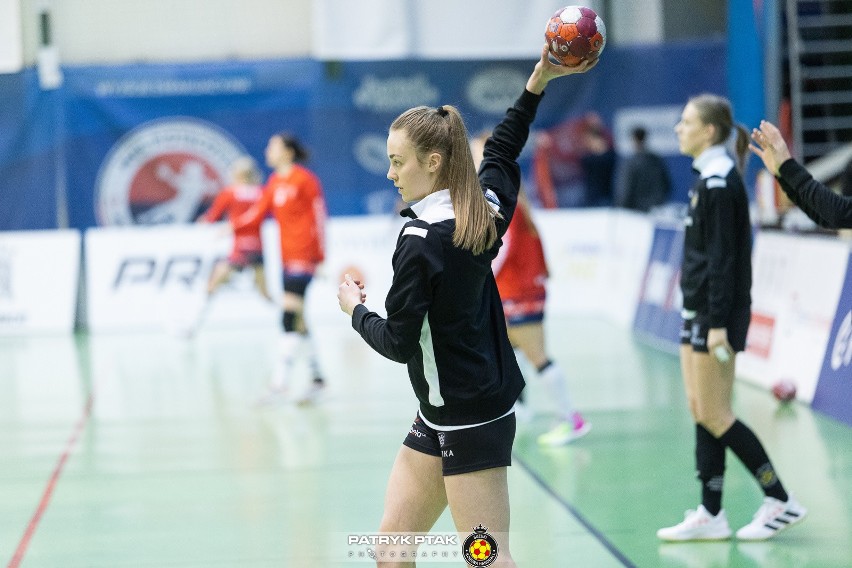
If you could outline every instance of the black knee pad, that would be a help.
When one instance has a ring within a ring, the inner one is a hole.
[[[296,326],[297,316],[296,312],[288,311],[284,311],[282,317],[282,327],[285,332],[291,332],[296,331]]]

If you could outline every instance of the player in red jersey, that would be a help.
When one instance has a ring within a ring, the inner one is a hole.
[[[278,399],[287,392],[290,370],[298,353],[307,357],[313,377],[312,383],[299,402],[311,402],[324,389],[325,383],[316,358],[304,316],[304,302],[306,290],[312,279],[317,267],[324,259],[324,231],[326,209],[323,191],[318,177],[301,163],[307,159],[307,152],[296,138],[286,133],[277,133],[270,138],[265,151],[266,164],[274,169],[265,186],[260,201],[237,220],[236,227],[240,228],[261,222],[268,213],[278,221],[283,275],[282,322],[283,333],[280,342],[281,359],[268,390],[260,402],[267,403]]]
[[[202,323],[210,304],[210,300],[218,288],[228,282],[235,270],[242,270],[251,265],[254,272],[254,284],[259,293],[267,300],[272,300],[266,286],[263,262],[261,239],[259,229],[261,223],[254,223],[233,231],[233,246],[228,258],[216,263],[208,280],[206,301],[195,316],[193,321],[182,333],[188,338],[192,336]],[[198,223],[213,223],[226,218],[230,221],[232,229],[237,218],[255,204],[261,197],[260,174],[255,161],[250,156],[244,156],[234,161],[231,167],[231,184],[219,192],[208,210],[197,218]]]
[[[536,368],[538,376],[548,390],[548,396],[559,408],[558,423],[550,430],[537,438],[542,445],[555,446],[566,444],[588,433],[591,426],[574,407],[568,392],[566,378],[561,368],[548,357],[545,347],[545,339],[543,323],[548,271],[542,243],[532,218],[530,206],[525,193],[520,191],[515,214],[503,239],[503,245],[492,264],[492,268],[503,305],[510,342]],[[471,150],[476,164],[480,162],[485,141],[490,133],[483,133],[471,140]],[[524,412],[523,405],[519,400],[516,409]]]
[[[260,173],[254,160],[247,156],[235,160],[231,170],[233,183],[225,188],[218,194],[208,210],[199,217],[199,222],[212,223],[226,218],[233,224],[238,217],[250,209],[261,197]],[[234,270],[241,270],[249,266],[253,267],[256,288],[265,299],[271,300],[265,281],[263,266],[262,246],[259,221],[234,230],[234,240],[232,250],[227,259],[219,262],[214,268],[208,283],[208,296],[212,296],[219,287],[228,281]]]

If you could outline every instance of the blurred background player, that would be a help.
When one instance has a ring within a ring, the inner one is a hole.
[[[241,216],[234,225],[237,229],[259,223],[270,213],[279,225],[283,285],[280,357],[267,392],[259,400],[259,404],[268,404],[281,399],[288,394],[291,370],[298,355],[306,358],[313,378],[307,390],[297,401],[304,403],[312,401],[321,393],[325,385],[304,316],[305,294],[318,266],[324,259],[324,229],[326,214],[325,198],[319,178],[301,163],[307,161],[308,153],[298,140],[289,133],[277,133],[269,139],[265,152],[266,164],[274,170],[268,179],[259,202]]]
[[[739,540],[765,540],[803,519],[808,512],[784,488],[762,444],[752,430],[733,415],[732,402],[736,355],[744,350],[751,314],[751,230],[748,197],[741,174],[749,147],[747,130],[735,122],[729,100],[715,95],[705,94],[689,99],[675,128],[681,153],[694,158],[693,167],[700,177],[690,192],[690,202],[685,224],[681,283],[684,324],[681,333],[681,365],[687,399],[695,424],[695,452],[697,476],[701,484],[701,505],[688,512],[681,523],[658,530],[656,536],[665,541],[717,540],[730,538],[732,533],[722,506],[722,497],[727,447],[731,450],[755,478],[765,495],[763,503],[750,522],[735,533]],[[736,161],[728,154],[725,143],[736,130]]]
[[[582,137],[583,152],[580,158],[580,163],[585,179],[586,195],[585,206],[590,207],[608,207],[613,205],[613,191],[617,157],[611,136],[602,119],[597,113],[591,112],[584,117],[585,127]]]
[[[661,157],[648,149],[646,145],[647,131],[642,127],[636,127],[631,131],[634,153],[625,162],[622,173],[617,194],[616,205],[629,209],[643,212],[647,212],[654,207],[666,204],[671,194],[671,180],[667,166]]]
[[[553,429],[537,438],[540,444],[547,445],[560,445],[568,443],[587,434],[592,427],[575,408],[568,391],[566,378],[561,368],[547,356],[543,323],[548,272],[542,243],[532,217],[530,206],[525,192],[520,190],[514,216],[503,239],[503,244],[492,264],[505,315],[509,339],[513,347],[521,352],[529,363],[535,367],[539,379],[546,389],[548,398],[558,407],[559,422]],[[491,132],[482,132],[471,140],[471,152],[477,169],[482,161],[484,145]],[[516,407],[519,417],[530,416],[531,410],[524,407],[523,394]]]
[[[233,231],[233,243],[232,250],[227,259],[221,260],[214,266],[207,284],[207,300],[190,332],[194,332],[201,324],[213,295],[219,287],[228,282],[235,270],[240,271],[251,266],[254,273],[254,285],[258,292],[267,300],[272,301],[266,285],[263,261],[260,220],[255,223],[251,223]],[[262,194],[262,188],[260,184],[260,172],[254,159],[247,155],[234,161],[231,168],[231,184],[220,191],[207,211],[199,217],[198,222],[211,223],[227,218],[233,227],[236,219],[258,202]]]

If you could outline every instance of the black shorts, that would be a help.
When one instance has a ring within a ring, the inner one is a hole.
[[[304,297],[308,286],[313,278],[313,274],[295,273],[284,271],[282,275],[283,285],[283,290],[286,292],[298,295]]]
[[[446,476],[472,472],[498,467],[510,466],[512,449],[516,428],[516,418],[514,412],[503,417],[481,425],[445,431],[437,431],[424,423],[418,413],[402,445],[420,452],[442,458],[442,474]]]
[[[707,340],[709,328],[708,317],[703,314],[697,314],[694,318],[684,319],[680,334],[680,343],[684,345],[691,345],[694,352],[708,353]],[[746,340],[751,314],[749,308],[734,311],[726,325],[728,340],[735,352],[745,351]]]

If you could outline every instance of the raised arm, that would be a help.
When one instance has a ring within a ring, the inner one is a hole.
[[[819,225],[828,228],[852,228],[852,199],[837,194],[823,184],[814,179],[806,169],[792,158],[786,143],[777,127],[764,119],[758,129],[754,129],[751,136],[754,143],[750,147],[751,151],[760,157],[767,169],[777,178],[788,197]]]

